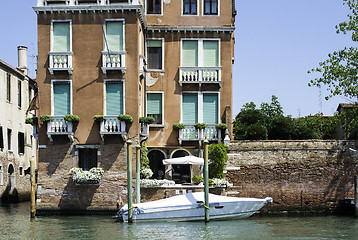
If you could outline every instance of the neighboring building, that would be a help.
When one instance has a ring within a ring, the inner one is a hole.
[[[31,125],[25,124],[26,115],[30,102],[34,96],[36,91],[36,83],[28,76],[27,59],[27,47],[20,46],[18,49],[18,55],[19,63],[17,68],[13,67],[1,60],[0,61],[0,128],[0,194],[2,201],[16,201],[23,196],[29,195],[30,191],[30,186],[29,175],[25,176],[26,169],[27,171],[30,165],[29,160],[30,157],[36,157],[36,141],[33,134],[33,129]],[[28,117],[34,116],[34,112],[30,112]]]
[[[39,124],[39,173],[37,201],[38,208],[59,208],[115,207],[118,198],[126,195],[126,140],[131,139],[135,145],[147,138],[148,155],[155,177],[173,179],[179,182],[189,182],[196,169],[186,165],[169,167],[162,166],[162,159],[201,154],[202,141],[206,138],[211,142],[221,141],[225,134],[215,128],[217,123],[226,123],[229,127],[227,138],[231,136],[232,70],[234,55],[234,32],[235,12],[234,1],[226,0],[154,0],[40,0],[34,9],[38,17],[38,55],[39,115],[52,115],[52,121]],[[99,185],[75,185],[69,172],[72,167],[87,169],[100,166],[105,172]],[[156,121],[148,126],[139,123],[139,117],[152,116]],[[131,124],[117,119],[118,114],[130,114],[135,121]],[[66,122],[63,117],[68,114],[74,114],[80,117],[79,123]],[[204,130],[196,130],[193,125],[197,123],[206,123],[208,127]],[[93,120],[93,115],[103,115],[105,119],[98,123]],[[172,129],[175,123],[185,123],[185,129]]]

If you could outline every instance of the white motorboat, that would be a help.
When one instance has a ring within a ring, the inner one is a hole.
[[[193,193],[189,193],[160,200],[137,204],[133,204],[132,210],[133,216],[133,221],[194,221],[203,220],[205,215],[204,192],[197,192]],[[220,196],[219,195],[209,194],[209,213],[210,219],[222,220],[227,219],[246,218],[252,215],[266,204],[272,202],[272,198],[259,199],[255,198],[244,198]],[[128,221],[128,206],[126,203],[119,211],[115,217],[123,221]]]

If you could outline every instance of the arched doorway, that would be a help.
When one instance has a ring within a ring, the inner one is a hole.
[[[186,183],[190,183],[191,181],[191,165],[187,164],[173,164],[172,167],[173,168],[172,179],[178,184]],[[188,156],[191,154],[185,150],[181,150],[181,149],[173,152],[171,158],[175,158]]]
[[[154,150],[149,151],[149,152],[147,155],[149,159],[149,161],[150,167],[153,172],[153,174],[152,178],[157,179],[164,179],[165,170],[165,166],[163,164],[162,160],[166,158],[165,154],[162,151],[154,149]]]
[[[10,189],[10,193],[12,193],[12,192],[15,187],[15,177],[14,173],[15,171],[13,166],[14,165],[10,163],[8,167],[8,172],[7,170],[8,176],[8,184],[7,184]]]

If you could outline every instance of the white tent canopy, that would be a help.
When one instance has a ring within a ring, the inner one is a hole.
[[[197,157],[193,156],[184,156],[186,157],[181,157],[168,159],[164,159],[163,161],[163,165],[178,164],[183,164],[200,165],[204,165],[204,159],[202,158]]]

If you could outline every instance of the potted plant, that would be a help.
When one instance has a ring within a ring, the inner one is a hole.
[[[193,184],[197,185],[202,182],[203,182],[203,176],[198,175],[194,175],[192,178],[192,180]]]
[[[40,117],[40,121],[44,122],[48,122],[52,120],[52,117],[49,115],[41,115]]]
[[[127,114],[121,114],[117,116],[118,120],[127,122],[128,123],[133,123],[133,117]]]
[[[70,122],[79,122],[80,120],[80,119],[77,115],[69,114],[64,116],[64,120]]]
[[[196,129],[204,129],[208,126],[204,123],[195,123],[194,126]]]
[[[152,117],[140,117],[139,120],[140,123],[147,124],[151,124],[155,122],[155,119]]]
[[[223,130],[226,130],[227,128],[227,124],[223,123],[218,123],[220,124],[216,124],[216,128]]]
[[[70,173],[72,176],[72,180],[77,184],[97,184],[99,183],[104,172],[102,168],[92,168],[88,171],[84,170],[81,168],[75,168],[77,167],[70,169]]]
[[[36,117],[32,117],[30,118],[26,118],[25,120],[25,124],[29,124],[33,126],[37,126],[38,124],[38,118]]]
[[[177,124],[173,124],[173,129],[185,129],[185,125],[182,123],[175,123]]]
[[[104,120],[104,116],[102,115],[94,115],[93,118],[94,121],[99,122],[103,121]]]

